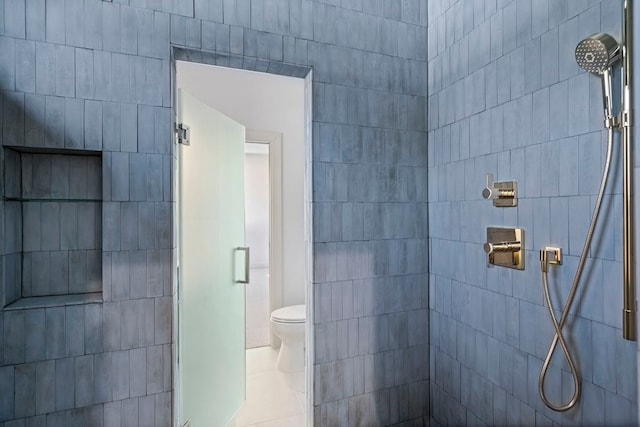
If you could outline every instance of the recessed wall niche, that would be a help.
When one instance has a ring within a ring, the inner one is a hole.
[[[3,270],[4,299],[3,306],[9,308],[73,304],[101,300],[102,284],[102,162],[101,153],[95,152],[59,150],[50,151],[4,147],[4,187],[3,202],[5,206],[4,228],[5,238]]]

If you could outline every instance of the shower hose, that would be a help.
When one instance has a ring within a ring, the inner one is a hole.
[[[553,325],[555,333],[542,367],[539,378],[538,385],[539,395],[546,406],[553,410],[561,412],[569,410],[577,404],[581,391],[581,381],[571,353],[563,336],[562,329],[567,319],[583,270],[598,218],[605,188],[607,183],[611,161],[613,141],[613,128],[609,127],[608,132],[608,140],[606,158],[603,174],[595,206],[585,241],[571,288],[559,320],[556,316],[550,297],[547,274],[548,266],[548,260],[546,254],[541,254],[542,285],[545,300]],[[553,354],[557,346],[559,342],[570,369],[574,386],[573,394],[570,400],[566,403],[555,404],[550,401],[545,394],[544,385],[546,377]]]

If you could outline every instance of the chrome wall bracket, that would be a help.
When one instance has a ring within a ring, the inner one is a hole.
[[[482,194],[483,198],[492,200],[495,207],[516,207],[518,202],[517,195],[517,181],[513,180],[509,181],[494,182],[494,178],[493,174],[486,174],[486,187],[483,189]]]
[[[545,261],[549,264],[556,265],[562,265],[562,249],[558,247],[547,246],[542,250],[540,252],[540,258]]]
[[[487,254],[487,265],[493,265],[520,270],[524,270],[524,230],[520,228],[502,228],[488,227],[486,243],[484,245],[484,249]]]
[[[547,271],[548,265],[562,265],[562,248],[558,247],[547,246],[539,252],[540,256],[541,265],[541,269],[544,274]]]

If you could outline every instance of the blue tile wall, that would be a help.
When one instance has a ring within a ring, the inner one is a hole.
[[[546,409],[537,392],[539,372],[554,332],[543,300],[537,250],[546,245],[562,246],[565,256],[562,267],[553,267],[549,275],[555,304],[565,301],[583,244],[599,184],[606,148],[606,135],[602,129],[602,103],[598,78],[583,72],[574,61],[574,48],[581,39],[601,30],[620,38],[621,1],[577,0],[437,0],[428,2],[429,183],[430,325],[430,392],[432,416],[441,425],[637,425],[637,344],[621,339],[622,282],[621,245],[621,184],[619,171],[613,173],[585,272],[566,329],[567,340],[575,352],[584,390],[578,407],[563,414]],[[520,226],[526,230],[526,271],[488,268],[482,246],[487,226]],[[519,207],[499,210],[481,198],[486,173],[493,173],[498,180],[519,180]],[[560,352],[556,352],[548,376],[547,388],[550,398],[568,400],[572,391],[571,376]]]
[[[379,425],[428,422],[429,395],[427,194],[430,189],[427,142],[427,1],[297,0],[164,0],[44,0],[24,2],[0,1],[0,139],[1,145],[96,150],[102,152],[102,269],[103,303],[71,308],[59,307],[0,313],[0,425],[136,425],[170,425],[172,400],[171,363],[172,330],[171,235],[173,196],[171,182],[171,46],[207,51],[209,56],[189,53],[195,59],[217,58],[218,64],[288,75],[313,68],[313,117],[314,305],[316,335],[314,425]],[[0,226],[0,277],[21,277],[22,229]],[[27,243],[43,250],[89,236],[80,229],[59,236],[49,235],[41,211],[30,216],[35,224]],[[470,112],[484,110],[483,93],[487,61],[478,55],[468,81],[458,86],[455,93],[463,96],[466,85],[476,89],[470,95]],[[438,46],[444,46],[447,34],[475,31],[473,10],[463,24],[442,27]],[[0,200],[0,223],[18,225],[19,206]],[[474,33],[480,44],[465,47],[458,57],[489,46],[484,36],[492,30],[489,22]],[[469,144],[459,149],[456,159],[468,158]],[[50,269],[65,261],[49,257]],[[21,290],[5,289],[3,294],[16,297]],[[59,211],[60,218],[73,218],[75,213]],[[469,121],[458,132],[469,135]],[[32,289],[41,279],[34,270]],[[60,186],[60,192],[79,190]],[[487,135],[483,151],[492,143]],[[450,131],[440,141],[453,139]],[[451,108],[448,118],[459,114]],[[68,272],[70,284],[76,276]]]

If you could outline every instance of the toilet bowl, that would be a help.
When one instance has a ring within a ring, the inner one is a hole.
[[[280,308],[272,312],[270,321],[272,330],[281,340],[281,345],[276,364],[277,369],[283,372],[302,372],[305,364],[304,357],[305,317],[306,305],[295,305]]]

